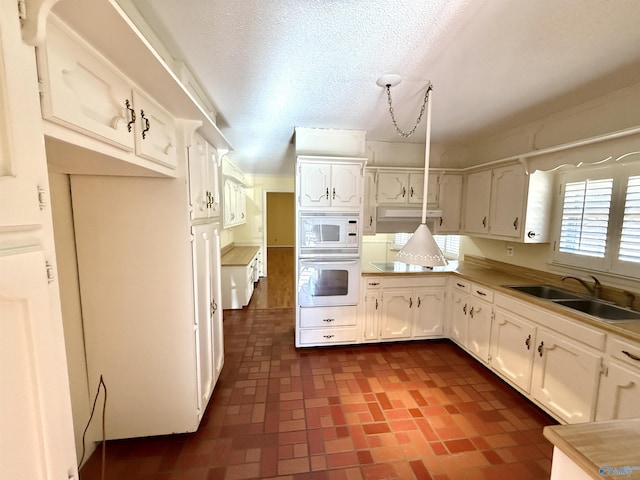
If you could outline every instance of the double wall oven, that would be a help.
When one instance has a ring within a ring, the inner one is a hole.
[[[359,297],[360,273],[360,222],[358,213],[313,213],[300,213],[298,230],[299,238],[299,259],[297,285],[298,304],[302,307],[357,305]]]

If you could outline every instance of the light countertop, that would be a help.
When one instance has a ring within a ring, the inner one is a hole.
[[[223,251],[221,258],[221,266],[247,266],[252,260],[261,247],[257,246],[232,246],[232,247]]]
[[[621,478],[640,479],[640,418],[568,425],[544,426],[543,434],[550,442],[564,453],[594,479],[611,478]]]

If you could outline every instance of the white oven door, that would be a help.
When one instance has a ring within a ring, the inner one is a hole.
[[[343,305],[357,305],[359,297],[360,273],[360,259],[346,260],[322,260],[300,260],[297,286],[298,304],[303,307]]]

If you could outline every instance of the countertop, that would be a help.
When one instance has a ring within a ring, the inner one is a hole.
[[[543,434],[550,442],[564,453],[594,479],[601,479],[606,477],[640,479],[640,418],[568,425],[544,426]]]
[[[428,276],[435,275],[454,275],[490,288],[499,293],[506,294],[535,306],[547,309],[551,312],[568,317],[634,341],[640,342],[640,321],[609,322],[554,303],[548,300],[541,299],[506,287],[512,285],[554,284],[549,278],[551,274],[531,270],[511,265],[503,268],[496,268],[491,261],[487,262],[482,259],[475,259],[468,262],[466,256],[464,261],[451,262],[445,267],[433,267],[433,270],[415,272],[399,271],[382,271],[371,264],[362,264],[362,276],[373,276],[422,275]],[[582,295],[586,293],[571,289],[569,285],[559,284],[555,281],[555,285]]]
[[[256,254],[260,249],[260,246],[233,246],[224,250],[221,256],[221,266],[245,266],[249,265]]]

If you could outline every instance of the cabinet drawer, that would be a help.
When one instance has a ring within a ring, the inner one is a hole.
[[[336,307],[322,307],[300,308],[300,328],[314,328],[340,326],[355,326],[357,319],[357,306],[340,306]]]
[[[363,288],[369,290],[379,290],[381,287],[382,283],[382,279],[378,277],[363,277]]]
[[[631,343],[615,337],[610,337],[607,347],[607,352],[613,357],[628,365],[640,368],[640,345],[636,343]]]
[[[471,288],[471,294],[475,297],[479,298],[492,304],[494,300],[494,293],[492,290],[478,284],[472,283]]]
[[[355,343],[357,338],[357,327],[345,327],[343,328],[309,329],[299,331],[300,337],[300,343],[303,345],[321,345],[325,344],[329,345],[339,343]]]
[[[434,276],[430,275],[414,275],[386,277],[382,279],[382,284],[383,288],[402,288],[404,289],[420,287],[443,287],[446,285],[447,277],[435,274]]]
[[[454,291],[458,291],[468,293],[472,292],[471,291],[471,282],[459,278],[453,277],[451,279],[453,292]]]

